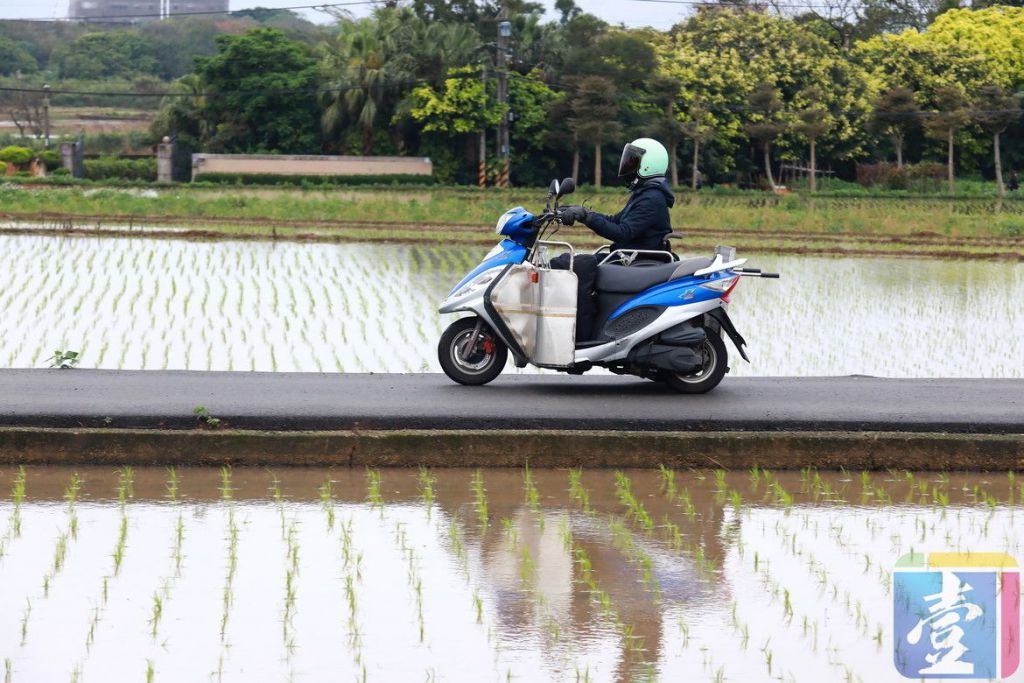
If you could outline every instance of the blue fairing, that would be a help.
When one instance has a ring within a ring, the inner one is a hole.
[[[460,281],[447,296],[452,295],[477,276],[486,271],[493,268],[510,264],[519,264],[523,262],[528,254],[528,249],[509,239],[505,239],[499,244],[501,251],[493,256],[486,259]]]
[[[533,236],[535,216],[522,207],[516,207],[506,212],[500,219],[498,233],[519,244],[524,244]]]
[[[651,288],[624,303],[612,313],[608,320],[613,320],[633,309],[645,306],[668,307],[686,305],[721,298],[722,292],[702,287],[700,285],[736,276],[732,271],[723,271],[714,274],[709,277],[689,277],[671,281]]]

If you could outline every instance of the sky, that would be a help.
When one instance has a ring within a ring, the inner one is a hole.
[[[623,23],[628,26],[651,26],[663,29],[670,27],[681,18],[687,6],[628,0],[575,0],[584,11],[592,13],[613,24]],[[62,18],[67,16],[68,0],[0,0],[0,18]],[[283,7],[314,4],[317,0],[257,0],[250,2],[243,0],[231,0],[230,9],[236,10],[254,7]],[[319,12],[307,11],[303,14],[312,21],[326,21],[328,16]],[[367,14],[372,8],[354,7],[350,10],[357,15]],[[546,16],[553,19],[558,15],[550,8]],[[549,8],[553,7],[554,0],[541,0]]]

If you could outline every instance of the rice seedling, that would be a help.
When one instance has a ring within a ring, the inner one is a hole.
[[[21,532],[21,507],[25,499],[26,493],[26,483],[27,479],[24,466],[19,465],[13,484],[12,493],[12,498],[14,506],[10,522],[10,529],[8,537],[20,538]]]
[[[125,466],[117,470],[118,483],[117,484],[117,495],[119,503],[123,510],[127,502],[133,495],[134,472],[131,467]]]
[[[627,509],[627,517],[641,526],[645,531],[649,532],[654,529],[654,521],[646,510],[643,505],[635,496],[632,490],[630,480],[625,474],[620,471],[615,471],[615,483],[616,495],[618,499]]]
[[[471,480],[471,487],[473,492],[474,498],[473,502],[479,523],[482,529],[486,531],[489,523],[489,518],[486,491],[481,470],[477,469],[474,473]]]
[[[436,482],[436,477],[434,477],[426,467],[420,466],[418,472],[418,486],[421,498],[427,510],[428,517],[430,516],[434,501],[434,486]]]
[[[367,484],[367,498],[372,507],[376,507],[381,508],[382,514],[384,502],[381,490],[381,476],[379,470],[368,469],[366,474]]]
[[[578,502],[583,512],[588,515],[594,515],[594,510],[590,503],[590,499],[588,491],[582,484],[582,468],[578,469],[570,469],[569,473],[570,487],[569,492],[572,499]]]
[[[114,561],[114,575],[117,576],[120,572],[121,567],[124,557],[128,533],[128,517],[122,514],[119,522],[117,542],[112,556]],[[106,587],[104,584],[104,599],[106,599]]]
[[[659,468],[658,472],[661,483],[660,487],[663,494],[670,502],[674,501],[678,494],[676,482],[676,471],[665,468],[664,465],[659,464]]]
[[[535,513],[540,512],[540,496],[527,461],[524,467],[523,477],[524,497],[524,501],[528,508]]]
[[[163,613],[163,599],[160,594],[157,592],[153,594],[152,599],[151,611],[149,621],[151,628],[151,636],[155,641],[160,621]]]
[[[20,644],[23,648],[27,642],[28,630],[28,624],[32,609],[31,599],[26,598],[26,607],[22,614],[22,617],[20,623]]]
[[[171,467],[167,469],[166,496],[171,502],[178,502],[179,490],[179,480],[176,468]]]
[[[322,507],[326,513],[327,517],[327,527],[329,531],[333,530],[335,521],[335,511],[333,493],[333,482],[328,474],[324,482],[318,489]]]

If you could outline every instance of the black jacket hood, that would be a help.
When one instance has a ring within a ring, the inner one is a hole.
[[[632,190],[633,194],[640,194],[648,191],[655,190],[659,191],[665,196],[666,202],[669,208],[673,207],[675,202],[675,197],[665,177],[658,177],[640,181],[636,184]]]

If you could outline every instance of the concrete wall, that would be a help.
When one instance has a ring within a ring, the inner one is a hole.
[[[432,164],[429,158],[413,157],[367,157],[345,156],[293,155],[192,154],[192,175],[194,179],[205,173],[345,176],[364,175],[432,175]]]

